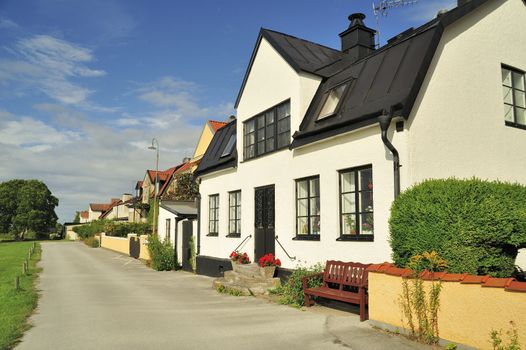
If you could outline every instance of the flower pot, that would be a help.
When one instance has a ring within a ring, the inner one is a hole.
[[[269,279],[274,277],[276,266],[266,266],[264,267],[260,267],[260,273],[262,277]]]
[[[239,272],[241,264],[237,261],[231,261],[232,266],[232,270],[235,272]]]

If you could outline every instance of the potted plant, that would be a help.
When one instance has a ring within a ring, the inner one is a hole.
[[[274,255],[272,253],[268,253],[260,258],[259,260],[260,270],[262,277],[268,278],[272,278],[274,275],[277,266],[281,266],[281,262],[280,259],[276,259]]]
[[[243,265],[250,264],[250,259],[247,253],[245,252],[239,252],[236,250],[237,251],[233,251],[230,255],[230,259],[232,263],[232,267],[234,271],[239,271],[238,266]]]

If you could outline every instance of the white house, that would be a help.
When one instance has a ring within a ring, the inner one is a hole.
[[[371,263],[392,260],[388,239],[388,219],[391,204],[397,193],[427,178],[470,177],[526,183],[526,110],[525,95],[526,43],[526,3],[521,0],[459,0],[459,6],[420,27],[402,32],[377,50],[374,46],[375,31],[365,26],[362,14],[350,15],[350,27],[340,34],[343,49],[337,50],[267,29],[261,30],[236,102],[237,119],[217,131],[196,172],[200,186],[200,228],[198,234],[198,273],[220,275],[228,265],[228,256],[237,246],[254,260],[270,251],[282,259],[284,268],[294,268],[300,260],[308,265],[330,259]]]

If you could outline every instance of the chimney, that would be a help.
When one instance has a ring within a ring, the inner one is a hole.
[[[235,120],[236,120],[236,116],[235,115],[231,115],[226,119],[226,123],[229,123]]]
[[[189,157],[184,157],[182,161],[182,163],[187,163],[192,159]]]
[[[457,7],[460,7],[464,5],[469,2],[471,1],[469,0],[457,0]]]
[[[124,193],[122,196],[121,200],[123,201],[121,202],[125,202],[131,199],[132,199],[132,195],[127,193]]]
[[[353,62],[357,61],[362,58],[367,56],[375,50],[375,39],[376,31],[366,26],[363,21],[366,16],[362,13],[353,13],[348,18],[351,22],[347,30],[339,34],[341,41],[341,48],[342,52],[347,53]]]

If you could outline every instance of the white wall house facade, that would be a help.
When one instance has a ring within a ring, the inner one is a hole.
[[[217,275],[224,266],[220,263],[240,244],[239,250],[247,252],[252,259],[258,254],[258,227],[263,225],[272,236],[264,245],[280,258],[284,268],[294,268],[299,264],[310,265],[330,259],[374,263],[391,260],[388,221],[396,189],[393,166],[393,154],[382,140],[378,116],[388,110],[391,116],[387,137],[400,155],[400,191],[429,178],[478,178],[526,183],[526,114],[522,117],[521,89],[514,89],[517,97],[511,104],[517,109],[516,116],[505,116],[505,104],[509,102],[503,95],[503,68],[510,69],[523,79],[526,68],[526,6],[522,0],[473,0],[402,38],[349,64],[326,48],[279,33],[262,30],[237,102],[237,119],[225,127],[235,129],[237,157],[231,166],[222,166],[227,141],[214,140],[222,136],[220,128],[197,170],[201,193],[198,270],[200,261],[206,266],[204,273]],[[332,56],[335,63],[313,67],[304,54],[302,59],[293,55],[304,47]],[[258,117],[272,111],[271,122],[275,133],[251,135],[249,123],[256,117],[254,129],[258,129]],[[280,118],[290,118],[290,138],[284,148],[271,138],[280,137]],[[324,116],[323,111],[340,85],[347,102],[336,101],[334,115]],[[252,156],[250,144],[273,142],[279,150]],[[273,202],[268,214],[266,204],[258,208],[264,186],[274,188],[270,199],[266,193],[262,201]],[[206,162],[211,146],[220,149],[215,164]],[[350,29],[369,30],[357,16]],[[280,40],[287,40],[297,51],[283,51]],[[418,88],[403,85],[403,74],[407,74]],[[349,119],[336,113],[339,108],[357,116]],[[261,223],[261,215],[271,217],[271,223]],[[397,101],[397,86],[404,97]],[[326,72],[336,65],[342,65],[331,73]],[[352,47],[345,53],[356,54]],[[390,82],[375,81],[384,77]]]

